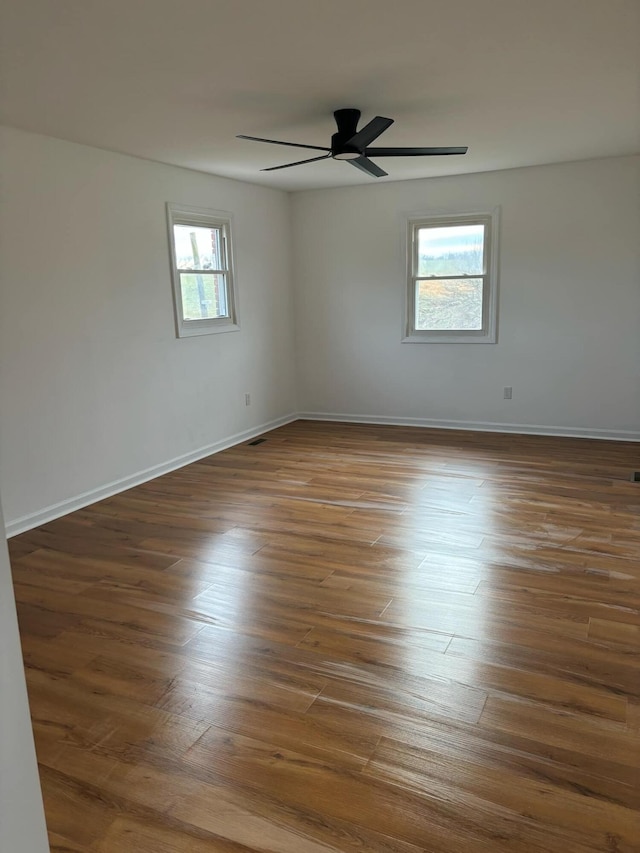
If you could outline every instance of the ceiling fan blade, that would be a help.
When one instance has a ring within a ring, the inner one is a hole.
[[[296,147],[314,150],[329,151],[332,149],[326,147],[294,143],[243,135],[237,135],[235,138],[281,145],[292,147]]]
[[[261,169],[261,171],[269,171],[278,170],[307,163],[313,162],[326,159],[331,156],[330,152],[321,156],[303,160],[278,166]]]
[[[368,174],[371,176],[378,177],[387,176],[388,174],[378,166],[370,160],[368,160],[364,155],[356,159],[352,159],[345,161]]]
[[[399,148],[366,148],[365,155],[370,156],[382,157],[389,156],[429,156],[452,155],[461,155],[467,153],[468,147],[421,147]]]
[[[353,146],[361,150],[366,147],[394,123],[393,119],[377,116],[347,141],[348,146]]]

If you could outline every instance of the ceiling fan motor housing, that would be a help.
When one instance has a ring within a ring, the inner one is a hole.
[[[334,116],[338,130],[331,138],[331,156],[335,159],[340,159],[344,160],[355,159],[361,156],[363,152],[354,146],[348,144],[349,140],[357,134],[357,126],[361,116],[360,110],[351,108],[335,110]]]

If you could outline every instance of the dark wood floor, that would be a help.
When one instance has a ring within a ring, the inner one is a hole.
[[[557,853],[640,851],[640,617],[640,485],[628,480],[640,459],[639,445],[566,439],[299,422],[269,433],[263,444],[238,446],[15,538],[10,543],[32,714],[52,850],[98,853],[265,853],[492,853],[498,851]]]

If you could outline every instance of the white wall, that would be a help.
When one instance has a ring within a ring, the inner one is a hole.
[[[290,271],[290,198],[283,192],[193,172],[15,130],[3,129],[0,139],[4,175],[0,219],[1,248],[0,331],[0,478],[8,527],[33,526],[43,509],[289,415],[294,411],[293,308]],[[234,234],[241,331],[182,339],[175,338],[165,215],[165,201],[231,211],[234,216]],[[252,405],[245,407],[244,392],[251,392]]]
[[[304,412],[421,421],[502,424],[594,435],[640,437],[640,207],[639,158],[618,158],[455,177],[298,193],[292,197],[299,409]],[[498,345],[401,344],[405,274],[400,213],[451,210],[487,210],[501,206],[501,257],[499,333]],[[513,386],[513,400],[503,400],[503,386]]]
[[[33,740],[13,592],[2,510],[0,505],[0,850],[10,853],[45,853],[49,850]]]
[[[0,216],[0,478],[8,527],[14,532],[93,499],[103,487],[157,470],[287,417],[294,412],[439,424],[486,425],[636,438],[640,431],[640,296],[638,158],[618,158],[456,177],[287,194],[6,128],[0,134],[4,178]],[[502,214],[499,340],[498,345],[425,345],[401,343],[404,290],[402,213],[491,208],[500,205]],[[174,331],[164,205],[167,201],[233,211],[242,331],[177,340]],[[513,386],[513,401],[503,401],[503,386]],[[252,393],[252,407],[244,407],[244,392]]]

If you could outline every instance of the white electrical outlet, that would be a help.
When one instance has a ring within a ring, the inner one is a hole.
[[[505,386],[504,389],[504,399],[509,400],[513,399],[512,398],[512,392],[513,390],[511,386]]]
[[[249,393],[245,393],[245,404],[246,406],[250,406],[251,404],[251,397]]]

